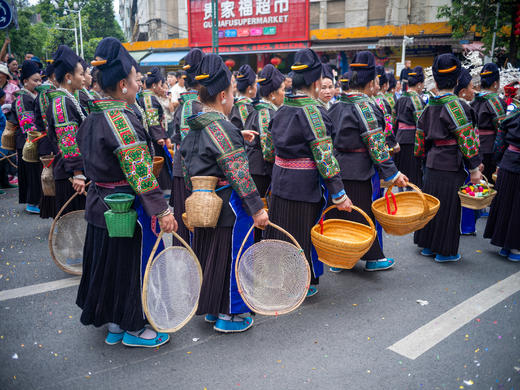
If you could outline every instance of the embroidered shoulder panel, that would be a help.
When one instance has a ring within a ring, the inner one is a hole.
[[[181,104],[183,104],[191,100],[195,100],[198,99],[198,93],[195,91],[188,91],[180,94],[179,101],[180,99]]]
[[[412,92],[407,95],[410,97],[412,104],[414,107],[414,118],[416,123],[417,123],[424,110],[422,102],[420,97],[416,92]]]
[[[265,108],[258,111],[258,115],[260,138],[260,143],[263,157],[266,162],[274,163],[275,158],[274,147],[272,141],[272,135],[269,130],[270,116],[269,109]]]
[[[242,125],[244,125],[246,121],[249,114],[247,106],[247,104],[250,104],[250,99],[246,98],[248,99],[241,99],[235,103],[235,105],[238,109]]]
[[[142,96],[145,108],[145,115],[148,126],[159,126],[160,124],[159,111],[158,109],[153,107],[152,97],[152,93],[148,91],[144,91]]]
[[[299,96],[291,95],[289,96],[285,96],[284,101],[284,105],[286,105],[292,107],[301,107],[311,105],[319,105],[319,104],[315,99],[305,96]]]
[[[380,127],[373,109],[370,103],[367,99],[363,99],[356,102],[355,107],[358,112],[363,123],[364,129],[369,132],[372,131],[378,131],[382,130]]]
[[[249,164],[245,150],[241,147],[235,148],[225,129],[217,121],[213,121],[205,128],[213,142],[219,151],[220,156],[216,158],[217,163],[224,173],[233,188],[241,198],[249,195],[256,191],[256,187],[249,173]]]
[[[89,109],[93,112],[101,112],[107,110],[122,110],[126,109],[128,110],[132,110],[130,106],[126,102],[118,100],[106,99],[101,99],[99,100],[95,100],[89,101]]]
[[[450,116],[456,126],[454,133],[457,139],[458,146],[464,157],[469,158],[476,156],[479,152],[479,138],[472,124],[468,119],[464,110],[458,99],[454,99],[447,103],[445,105]]]
[[[485,95],[485,98],[492,109],[495,115],[495,117],[492,121],[493,124],[496,130],[497,128],[498,130],[500,122],[505,119],[506,115],[506,113],[503,106],[500,101],[498,97],[498,94],[492,93],[493,94],[489,94]]]
[[[189,126],[187,123],[187,118],[188,118],[193,115],[193,101],[196,99],[192,99],[183,103],[181,110],[180,130],[181,140],[181,141],[185,138],[189,131]]]
[[[37,129],[35,125],[35,119],[34,112],[26,110],[24,105],[23,98],[23,94],[20,94],[16,99],[15,104],[15,108],[19,125],[23,134],[25,134],[30,131],[36,131]]]
[[[114,151],[120,163],[121,168],[129,183],[137,194],[143,194],[159,187],[157,180],[153,174],[153,162],[146,142],[139,140],[137,135],[125,113],[120,110],[105,110],[105,116],[120,146]]]
[[[414,151],[414,155],[419,158],[423,158],[426,156],[425,143],[425,137],[423,129],[417,128],[415,132]]]

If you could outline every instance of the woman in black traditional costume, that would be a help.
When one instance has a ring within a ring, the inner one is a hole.
[[[398,186],[403,186],[407,184],[408,178],[397,170],[391,158],[385,134],[385,121],[382,115],[378,114],[378,110],[370,96],[373,95],[379,81],[375,68],[375,60],[373,54],[367,51],[363,51],[356,54],[347,77],[349,81],[349,91],[341,95],[340,100],[328,113],[335,127],[333,132],[334,152],[341,168],[341,178],[347,194],[355,205],[359,207],[374,220],[374,216],[371,207],[374,194],[378,189],[379,176],[374,186],[372,179],[378,170],[385,181],[392,182]],[[382,248],[382,237],[378,236],[370,249],[361,259],[366,261],[365,270],[370,271],[377,271],[391,268],[395,263],[394,259],[385,257]],[[347,215],[334,210],[329,213],[328,218],[341,218],[363,223],[363,217],[355,214]],[[340,272],[340,268],[331,268],[332,272]]]
[[[105,342],[111,346],[122,341],[124,345],[138,347],[157,347],[169,341],[169,334],[156,332],[147,326],[141,302],[141,285],[142,275],[157,233],[152,220],[157,218],[161,229],[167,234],[178,227],[152,171],[151,139],[129,104],[133,104],[138,89],[133,59],[116,38],[105,38],[97,45],[94,64],[99,70],[99,81],[107,98],[102,100],[96,100],[91,103],[92,112],[79,129],[78,142],[84,161],[86,172],[93,183],[87,194],[86,218],[88,223],[83,256],[83,271],[76,302],[82,310],[80,321],[85,325],[101,326],[108,323],[108,333]],[[133,237],[110,237],[104,216],[107,206],[103,199],[113,193],[124,193],[136,195],[133,207],[137,212],[138,216]]]
[[[440,209],[434,218],[422,229],[414,233],[414,242],[422,249],[421,254],[425,256],[434,256],[437,262],[458,261],[461,257],[458,251],[460,236],[460,228],[461,206],[457,191],[464,183],[466,176],[465,167],[469,170],[471,182],[475,184],[480,182],[481,176],[479,169],[480,162],[478,136],[471,121],[471,112],[465,110],[459,99],[453,92],[461,71],[460,61],[452,54],[440,54],[435,60],[432,69],[439,95],[431,97],[428,104],[420,118],[417,125],[415,151],[416,157],[426,157],[423,191],[434,196],[440,200]]]
[[[249,164],[249,170],[254,181],[261,196],[266,198],[271,181],[272,168],[275,158],[271,134],[269,128],[271,120],[278,109],[284,103],[285,91],[285,86],[284,82],[285,78],[280,71],[271,64],[267,64],[259,74],[258,82],[260,87],[260,91],[261,100],[253,100],[253,110],[248,117],[245,124],[245,128],[255,131],[258,135],[253,141],[246,143],[246,148]],[[262,231],[256,228],[255,233],[255,242],[260,241],[262,237]]]
[[[468,69],[462,67],[457,83],[457,85],[454,90],[454,94],[460,98],[460,102],[466,112],[470,112],[469,119],[474,125],[476,122],[476,113],[470,105],[469,103],[473,100],[475,95],[472,81],[472,77]],[[473,236],[476,235],[476,217],[477,211],[463,207],[461,213],[461,235],[469,235]],[[467,172],[466,184],[470,182],[470,176]],[[483,166],[481,163],[480,167],[482,171]]]
[[[498,91],[500,87],[500,75],[498,66],[493,63],[487,63],[482,67],[480,75],[481,77],[481,90],[476,95],[471,105],[475,111],[477,118],[477,122],[475,125],[480,141],[480,152],[482,156],[482,161],[484,165],[484,169],[483,174],[492,182],[492,175],[496,169],[496,162],[494,158],[493,148],[500,121],[505,117],[507,106],[504,100],[499,96]]]
[[[44,73],[47,77],[47,81],[36,88],[38,94],[35,100],[34,108],[35,120],[35,124],[39,132],[46,134],[48,130],[48,125],[46,113],[50,102],[48,92],[55,90],[54,66],[51,62],[46,68]],[[44,195],[42,190],[42,195],[40,203],[40,218],[54,218],[58,210],[56,210],[56,205],[55,196],[48,196]],[[51,155],[55,155],[59,152],[56,147],[52,142],[48,136],[44,136],[38,143],[38,153],[40,156]],[[52,166],[52,161],[50,163]]]
[[[375,84],[375,89],[373,89],[378,91],[372,97],[373,100],[379,113],[376,110],[376,114],[383,115],[383,119],[385,124],[384,131],[387,144],[392,153],[398,153],[400,150],[400,146],[396,139],[393,125],[392,108],[386,98],[385,93],[388,88],[388,82],[387,75],[383,66],[376,66],[376,74],[377,78]]]
[[[154,143],[154,154],[165,159],[163,167],[158,177],[159,184],[163,191],[170,191],[172,178],[171,171],[172,161],[170,161],[169,152],[165,151],[165,148],[171,148],[171,142],[162,124],[164,115],[163,108],[157,97],[163,87],[165,80],[159,68],[155,67],[148,74],[145,83],[146,89],[141,92],[140,97],[137,101],[144,111],[146,120],[148,125],[148,131]]]
[[[174,210],[174,215],[179,224],[179,228],[177,232],[186,242],[190,242],[190,234],[182,219],[182,215],[185,211],[185,201],[188,195],[187,189],[182,166],[182,162],[180,150],[180,145],[182,141],[189,132],[189,127],[187,123],[187,118],[200,112],[202,108],[198,95],[198,91],[200,86],[197,80],[195,80],[199,65],[202,60],[204,54],[200,49],[194,48],[186,55],[183,69],[186,73],[185,85],[189,91],[180,94],[179,105],[174,113],[173,124],[173,133],[172,142],[175,146],[175,151],[173,165],[173,169],[172,190],[169,202]]]
[[[393,73],[390,72],[386,74],[388,82],[388,86],[386,92],[384,92],[385,97],[391,108],[391,114],[393,118],[393,122],[395,123],[396,112],[395,108],[397,100],[395,93],[397,82]],[[397,129],[394,129],[394,135],[395,133]]]
[[[206,315],[205,320],[211,323],[215,322],[214,330],[225,333],[245,331],[253,325],[253,318],[244,314],[249,312],[238,291],[235,274],[235,265],[238,249],[251,225],[261,228],[267,226],[268,218],[259,194],[249,172],[243,137],[239,129],[227,119],[233,104],[231,81],[231,74],[220,57],[214,54],[208,54],[202,59],[196,78],[201,84],[199,95],[203,108],[203,112],[188,118],[189,131],[182,142],[180,150],[184,161],[187,183],[193,176],[212,176],[220,178],[216,194],[223,200],[220,216],[215,228],[195,228],[192,246],[200,261],[203,271],[203,280],[197,312],[198,315]],[[252,244],[252,237],[249,237],[248,246]]]
[[[7,119],[17,126],[16,135],[16,147],[18,160],[19,204],[26,204],[26,211],[30,213],[39,214],[40,210],[38,206],[41,198],[41,181],[40,177],[42,169],[42,162],[27,162],[22,159],[22,151],[27,139],[27,133],[30,131],[38,131],[35,124],[34,107],[34,103],[36,96],[36,87],[41,84],[40,69],[37,63],[33,61],[24,61],[22,65],[21,78],[24,87],[15,93],[15,99]]]
[[[83,68],[84,74],[84,80],[81,88],[74,91],[74,95],[80,104],[80,105],[87,114],[89,113],[89,101],[93,100],[94,97],[89,90],[92,82],[91,68],[86,62],[83,58],[79,57],[80,62]]]
[[[331,136],[334,127],[325,109],[317,100],[320,90],[323,67],[316,53],[310,49],[304,49],[296,52],[292,78],[293,94],[285,97],[285,101],[271,121],[270,126],[275,153],[275,163],[273,168],[269,212],[270,219],[293,235],[303,249],[311,268],[311,284],[307,296],[315,295],[318,291],[319,276],[323,273],[323,264],[319,261],[310,236],[311,229],[318,221],[325,206],[329,194],[335,204],[342,210],[351,210],[352,203],[346,194],[340,175],[340,167],[334,155]],[[266,237],[287,240],[282,234],[271,228],[267,228]]]
[[[418,120],[424,109],[424,104],[420,95],[424,85],[424,75],[422,67],[417,66],[408,73],[408,90],[402,94],[396,104],[396,137],[397,141],[401,147],[401,151],[393,156],[399,170],[409,177],[409,181],[422,188],[423,174],[422,168],[423,162],[421,158],[417,158],[414,154],[415,132]]]
[[[249,115],[253,110],[252,101],[256,98],[257,94],[256,74],[250,66],[247,64],[241,66],[236,77],[237,83],[237,88],[239,96],[236,98],[232,109],[229,115],[230,120],[235,126],[241,130],[247,129],[244,125]]]
[[[520,262],[520,199],[519,195],[520,191],[520,109],[516,107],[512,112],[507,115],[500,125],[495,146],[495,157],[498,164],[496,186],[497,194],[492,203],[483,238],[491,238],[491,244],[502,248],[499,253],[510,260]]]
[[[76,141],[78,129],[87,115],[74,95],[75,91],[81,89],[84,81],[83,70],[80,59],[68,46],[60,45],[54,56],[53,64],[55,69],[55,77],[60,86],[55,90],[46,92],[50,102],[46,112],[46,118],[48,125],[48,136],[58,153],[53,162],[53,170],[55,182],[56,198],[56,211],[60,210],[75,192],[84,193],[86,178],[84,174],[82,157]],[[74,200],[68,205],[64,213],[85,208],[85,196],[76,196]]]

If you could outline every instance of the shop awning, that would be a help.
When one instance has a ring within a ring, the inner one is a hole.
[[[150,53],[151,52],[147,50],[145,51],[133,51],[128,53],[139,63],[143,57],[144,57]]]
[[[154,52],[141,59],[140,64],[142,66],[161,66],[178,65],[181,60],[188,54],[188,51],[173,51],[169,52]]]

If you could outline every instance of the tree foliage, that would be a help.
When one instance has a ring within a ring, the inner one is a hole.
[[[60,7],[56,10],[49,0],[42,0],[37,4],[32,6],[25,0],[17,0],[19,30],[9,29],[9,35],[11,42],[11,50],[20,61],[26,52],[30,52],[38,56],[42,59],[52,58],[52,54],[60,44],[65,44],[76,50],[74,31],[57,29],[60,28],[73,29],[75,24],[79,27],[78,13],[70,12],[64,13],[63,0],[56,0]],[[113,36],[123,41],[124,37],[122,30],[115,18],[113,7],[113,0],[76,0],[82,8],[81,13],[84,55],[87,60],[93,58],[95,49],[100,40],[107,36]],[[3,43],[5,36],[5,31],[0,31],[0,39]],[[69,7],[73,4],[75,0],[69,0]],[[79,28],[78,28],[78,47],[80,40]]]
[[[454,37],[459,38],[467,37],[469,33],[473,31],[480,36],[488,54],[491,50],[493,33],[495,30],[495,21],[497,20],[497,29],[494,55],[502,57],[502,53],[506,52],[507,59],[513,63],[518,61],[517,55],[518,39],[513,33],[512,25],[518,2],[514,0],[452,0],[450,5],[440,7],[438,11],[438,17],[447,18],[453,30]],[[499,19],[496,18],[497,3],[500,3]]]

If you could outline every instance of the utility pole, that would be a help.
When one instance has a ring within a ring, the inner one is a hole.
[[[496,9],[496,16],[495,23],[492,40],[492,44],[490,56],[491,58],[491,62],[493,59],[495,46],[496,38],[496,34],[498,26],[498,22],[500,7],[500,2],[497,2]]]

